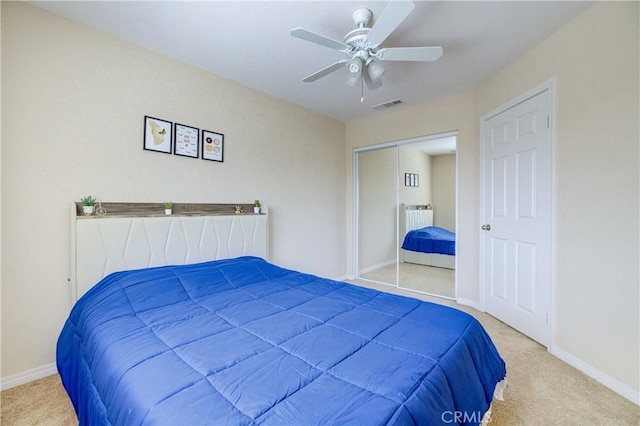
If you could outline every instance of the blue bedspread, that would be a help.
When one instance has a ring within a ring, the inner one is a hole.
[[[250,424],[303,425],[450,424],[455,415],[476,424],[489,406],[497,382],[505,377],[505,365],[485,330],[472,316],[454,309],[283,269],[252,256],[228,260],[114,273],[104,279],[77,302],[58,339],[56,364],[82,425],[195,424],[244,425]]]
[[[455,255],[455,234],[442,228],[432,226],[410,231],[406,235],[403,242],[402,248],[408,250],[426,253],[435,253],[449,255]]]

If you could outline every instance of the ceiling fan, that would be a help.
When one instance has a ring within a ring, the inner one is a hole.
[[[347,68],[349,75],[347,83],[353,86],[360,83],[362,91],[363,81],[369,90],[374,90],[382,86],[382,76],[385,70],[379,61],[436,61],[443,55],[443,47],[397,47],[381,48],[382,44],[393,31],[405,20],[415,7],[413,1],[391,1],[381,13],[372,27],[367,26],[372,17],[372,12],[366,8],[359,8],[354,11],[352,16],[357,28],[347,33],[343,42],[337,41],[302,28],[295,28],[290,31],[291,36],[343,52],[349,58],[340,60],[304,78],[302,82],[313,82],[325,76],[342,68]]]

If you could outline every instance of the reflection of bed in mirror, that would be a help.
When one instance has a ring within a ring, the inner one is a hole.
[[[445,229],[433,226],[433,210],[421,205],[409,205],[401,204],[400,227],[403,233],[402,244],[400,251],[400,261],[406,263],[412,263],[451,269],[455,269],[455,234]]]

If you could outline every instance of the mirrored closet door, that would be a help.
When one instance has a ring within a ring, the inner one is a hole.
[[[398,266],[397,257],[397,182],[398,167],[397,146],[364,151],[356,153],[357,181],[357,239],[358,243],[357,262],[357,271],[360,278],[391,285],[397,286],[397,270]]]
[[[456,207],[456,135],[399,145],[399,168],[401,180],[399,194],[400,201],[399,218],[399,287],[410,290],[455,299],[455,241]]]
[[[357,175],[356,189],[358,244],[357,269],[359,278],[393,285],[408,290],[455,299],[455,244],[457,189],[456,132],[390,144],[378,149],[355,151]],[[395,248],[390,248],[391,240],[395,241]]]

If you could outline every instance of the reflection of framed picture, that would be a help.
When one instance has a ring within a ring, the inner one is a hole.
[[[199,129],[181,124],[175,123],[174,130],[174,154],[182,156],[197,158],[199,157]]]
[[[201,158],[207,160],[223,162],[224,135],[219,133],[211,132],[203,129],[202,134],[202,151]]]
[[[172,144],[172,122],[159,119],[153,117],[145,116],[144,119],[144,132],[143,149],[148,150],[171,154]]]
[[[412,187],[418,187],[419,185],[419,176],[418,174],[410,173],[405,173],[405,186]]]

